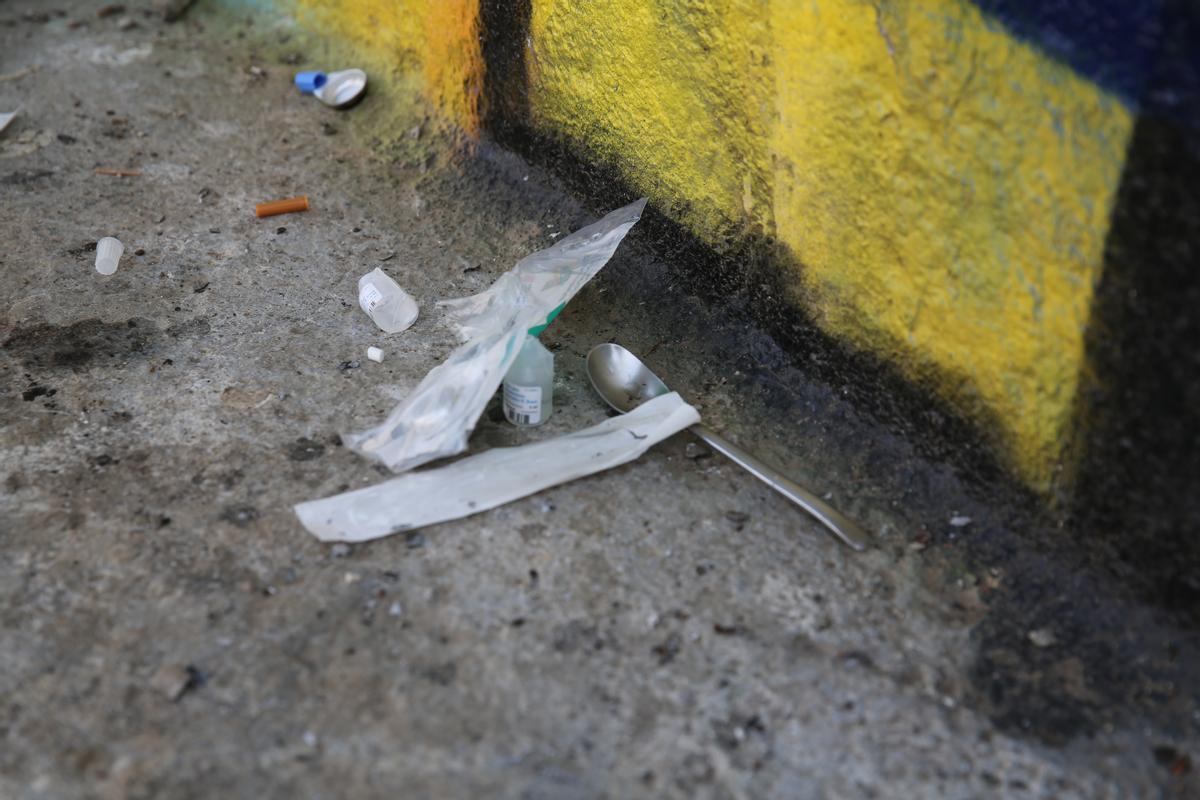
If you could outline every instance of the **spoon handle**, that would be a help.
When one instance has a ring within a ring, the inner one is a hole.
[[[730,459],[775,490],[805,510],[828,528],[837,538],[856,551],[865,550],[869,541],[867,535],[859,526],[828,505],[823,500],[704,425],[696,424],[689,429],[715,450]]]

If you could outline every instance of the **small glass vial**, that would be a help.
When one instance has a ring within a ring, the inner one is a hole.
[[[553,377],[554,371],[553,354],[542,345],[535,336],[527,335],[521,350],[505,377],[503,383],[503,407],[506,420],[518,426],[534,426],[545,422],[553,412]]]

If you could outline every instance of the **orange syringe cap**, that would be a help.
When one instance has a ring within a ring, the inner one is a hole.
[[[306,211],[310,208],[307,196],[299,196],[292,198],[258,204],[255,208],[256,216],[260,218],[288,213]]]

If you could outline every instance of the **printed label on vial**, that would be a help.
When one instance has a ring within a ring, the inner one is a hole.
[[[525,425],[537,424],[541,422],[542,398],[542,390],[540,386],[521,386],[505,383],[503,387],[503,405],[506,418],[514,424]]]
[[[374,310],[383,300],[383,295],[373,284],[367,283],[361,288],[359,299],[360,307],[368,314]]]

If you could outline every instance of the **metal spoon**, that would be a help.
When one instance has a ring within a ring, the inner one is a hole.
[[[715,450],[726,456],[772,488],[811,514],[844,543],[855,550],[864,550],[869,542],[867,535],[860,527],[813,494],[701,423],[697,423],[689,429]],[[587,355],[587,372],[592,385],[601,397],[618,412],[627,413],[643,402],[670,391],[665,383],[628,350],[616,344],[608,343],[595,346]]]

